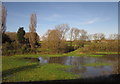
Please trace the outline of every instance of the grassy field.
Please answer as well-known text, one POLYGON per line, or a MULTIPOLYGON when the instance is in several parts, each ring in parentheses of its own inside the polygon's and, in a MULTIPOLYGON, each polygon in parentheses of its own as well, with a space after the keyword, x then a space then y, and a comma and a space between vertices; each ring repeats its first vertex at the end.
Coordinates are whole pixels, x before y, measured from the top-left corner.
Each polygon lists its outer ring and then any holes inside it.
POLYGON ((96 52, 96 54, 118 54, 118 52, 96 52))
MULTIPOLYGON (((86 53, 81 52, 81 49, 77 49, 77 50, 67 53, 61 54, 24 54, 18 55, 14 55, 14 57, 21 58, 26 57, 37 58, 41 56, 42 57, 55 57, 68 56, 85 56, 96 57, 100 57, 111 54, 111 55, 114 54, 118 54, 118 52, 94 52, 88 53, 90 52, 86 53)), ((8 56, 3 56, 6 57, 10 57, 8 56)))
MULTIPOLYGON (((70 73, 64 71, 63 69, 72 67, 73 66, 68 66, 57 64, 49 64, 41 65, 37 62, 32 62, 28 60, 23 59, 19 59, 23 57, 22 55, 17 56, 19 55, 16 56, 4 57, 3 58, 2 72, 3 78, 3 82, 13 82, 28 81, 33 81, 48 80, 54 80, 69 79, 73 79, 79 76, 75 75, 74 75, 70 73)), ((27 56, 26 54, 25 57, 27 56)))
MULTIPOLYGON (((46 57, 52 57, 69 56, 87 56, 96 57, 100 57, 104 56, 108 54, 117 54, 117 52, 103 52, 87 53, 82 53, 81 54, 80 49, 76 50, 72 52, 63 54, 58 54, 52 55, 48 54, 44 55, 36 54, 27 54, 21 55, 7 56, 3 56, 2 59, 3 59, 2 68, 3 82, 13 82, 28 81, 32 81, 49 80, 58 80, 69 79, 73 79, 78 77, 78 75, 73 74, 69 72, 65 72, 64 69, 72 67, 73 66, 69 66, 57 64, 48 64, 42 65, 38 62, 37 61, 35 62, 30 61, 32 60, 23 59, 26 57, 33 58, 37 58, 41 56, 46 57)), ((107 63, 93 63, 84 65, 82 66, 102 66, 111 65, 107 63)))
POLYGON ((118 54, 118 52, 81 52, 81 49, 78 49, 76 50, 62 55, 69 56, 85 56, 96 57, 100 57, 111 54, 118 54))

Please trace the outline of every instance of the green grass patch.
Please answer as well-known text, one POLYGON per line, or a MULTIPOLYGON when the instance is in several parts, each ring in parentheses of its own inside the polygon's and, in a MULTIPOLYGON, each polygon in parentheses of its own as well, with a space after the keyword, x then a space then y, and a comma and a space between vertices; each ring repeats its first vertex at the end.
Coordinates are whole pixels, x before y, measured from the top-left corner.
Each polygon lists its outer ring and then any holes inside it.
POLYGON ((95 52, 98 54, 118 54, 118 52, 95 52))
POLYGON ((105 56, 103 55, 96 55, 92 53, 81 53, 81 49, 78 49, 76 50, 62 55, 69 56, 87 56, 96 57, 105 56))
POLYGON ((20 56, 19 54, 18 56, 9 56, 3 57, 3 64, 2 69, 3 77, 2 81, 5 82, 14 82, 29 81, 34 81, 49 80, 60 80, 69 79, 73 79, 79 76, 77 75, 75 75, 71 73, 67 72, 64 71, 64 69, 72 67, 73 66, 69 66, 57 64, 48 64, 42 65, 37 62, 32 62, 28 60, 23 59, 19 59, 22 57, 23 57, 21 54, 21 57, 20 56))
POLYGON ((2 69, 3 71, 6 70, 14 68, 22 67, 23 66, 37 64, 35 62, 27 61, 24 59, 22 59, 22 60, 14 56, 11 56, 7 57, 9 56, 6 56, 2 57, 2 69))
POLYGON ((112 64, 108 63, 105 63, 98 62, 94 63, 91 63, 83 65, 84 66, 107 66, 112 64))
POLYGON ((101 57, 106 55, 98 55, 92 54, 87 56, 96 57, 101 57))
POLYGON ((16 55, 12 56, 14 57, 17 58, 15 57, 20 58, 27 57, 36 58, 40 57, 40 54, 22 54, 20 55, 16 55))
MULTIPOLYGON (((43 57, 55 57, 66 56, 63 54, 25 54, 21 55, 15 55, 13 56, 19 58, 28 57, 34 58, 43 57)), ((8 56, 7 55, 7 57, 8 57, 8 56)))
POLYGON ((82 52, 82 49, 84 49, 84 48, 80 48, 76 50, 65 54, 63 55, 68 56, 87 56, 96 57, 100 57, 110 54, 118 54, 118 52, 82 52))
POLYGON ((65 55, 63 54, 48 54, 44 55, 39 55, 42 57, 60 57, 65 55))

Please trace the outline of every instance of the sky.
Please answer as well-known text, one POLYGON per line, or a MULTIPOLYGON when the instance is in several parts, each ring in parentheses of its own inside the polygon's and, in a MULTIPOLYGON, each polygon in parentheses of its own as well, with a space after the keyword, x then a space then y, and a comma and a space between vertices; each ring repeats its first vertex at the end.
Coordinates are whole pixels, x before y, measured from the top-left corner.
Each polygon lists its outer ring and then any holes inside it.
POLYGON ((56 25, 63 24, 68 24, 72 29, 72 27, 86 30, 88 33, 89 34, 99 33, 103 33, 107 36, 110 34, 118 33, 118 3, 116 2, 6 2, 2 4, 4 4, 7 10, 7 22, 6 24, 7 28, 7 32, 17 32, 19 28, 20 27, 24 27, 24 31, 29 32, 30 17, 32 13, 36 13, 37 17, 37 26, 36 31, 40 36, 44 35, 47 31, 49 29, 54 29, 56 25))

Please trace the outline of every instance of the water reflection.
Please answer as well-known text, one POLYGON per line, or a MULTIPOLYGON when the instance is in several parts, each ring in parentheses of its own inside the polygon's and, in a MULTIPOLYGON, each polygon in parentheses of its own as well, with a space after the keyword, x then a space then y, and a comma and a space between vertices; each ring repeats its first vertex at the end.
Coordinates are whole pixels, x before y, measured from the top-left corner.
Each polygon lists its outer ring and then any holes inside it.
POLYGON ((117 66, 115 66, 118 60, 117 61, 117 57, 110 56, 109 58, 109 56, 103 57, 96 57, 98 58, 90 57, 86 57, 88 56, 84 57, 68 56, 64 56, 66 57, 45 57, 45 58, 43 57, 39 57, 40 62, 39 60, 39 62, 42 64, 49 63, 56 63, 66 65, 70 65, 74 66, 65 70, 65 71, 80 75, 80 76, 85 78, 86 77, 93 77, 105 75, 109 75, 113 73, 115 73, 116 67, 117 66), (84 64, 95 63, 97 62, 106 63, 110 63, 114 64, 110 66, 111 65, 107 66, 92 66, 94 67, 87 66, 83 66, 84 64))
POLYGON ((38 57, 40 58, 38 58, 40 62, 41 63, 43 64, 48 63, 49 58, 38 57))
POLYGON ((46 58, 42 57, 37 58, 39 59, 41 64, 48 63, 55 63, 67 65, 71 65, 75 66, 80 65, 87 63, 93 63, 99 61, 100 61, 100 59, 88 57, 80 57, 70 56, 67 56, 63 57, 44 57, 46 58))

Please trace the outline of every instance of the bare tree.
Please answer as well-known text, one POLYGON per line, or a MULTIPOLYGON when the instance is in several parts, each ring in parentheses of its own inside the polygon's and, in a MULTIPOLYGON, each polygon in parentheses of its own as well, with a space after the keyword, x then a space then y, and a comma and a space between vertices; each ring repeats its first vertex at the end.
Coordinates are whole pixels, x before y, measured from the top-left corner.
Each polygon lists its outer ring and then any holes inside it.
POLYGON ((29 27, 30 35, 29 39, 31 47, 31 49, 34 49, 35 48, 35 44, 37 40, 36 29, 37 22, 37 18, 35 13, 33 13, 30 18, 30 23, 29 27))
POLYGON ((74 28, 71 28, 70 31, 70 41, 73 41, 74 36, 73 32, 74 34, 74 28))
POLYGON ((70 31, 69 36, 70 34, 70 42, 71 44, 70 45, 72 46, 74 38, 74 28, 71 28, 70 31))
POLYGON ((80 36, 80 30, 77 28, 71 28, 70 33, 70 39, 71 41, 78 40, 80 36))
POLYGON ((68 34, 70 34, 70 38, 71 44, 70 45, 75 47, 76 46, 78 42, 77 41, 79 36, 79 32, 80 33, 78 28, 74 28, 74 27, 70 29, 70 33, 68 34))
POLYGON ((118 40, 119 36, 118 34, 110 34, 109 36, 109 40, 118 40))
POLYGON ((81 31, 80 29, 80 35, 81 33, 80 40, 81 40, 85 41, 88 37, 87 36, 87 31, 86 31, 82 29, 81 31))
POLYGON ((105 38, 105 34, 101 33, 99 33, 99 40, 104 40, 105 38))
POLYGON ((88 41, 92 40, 92 34, 88 34, 90 35, 87 35, 87 39, 88 41))
POLYGON ((87 31, 83 30, 84 29, 72 28, 70 31, 70 38, 71 42, 73 40, 86 40, 87 38, 87 31))
POLYGON ((68 24, 63 24, 55 26, 55 29, 59 31, 61 35, 61 39, 65 39, 66 35, 70 28, 69 28, 68 24))
POLYGON ((78 28, 74 28, 74 40, 79 40, 80 34, 80 30, 78 28))
POLYGON ((71 28, 70 32, 70 36, 71 44, 72 46, 73 44, 75 49, 83 46, 84 45, 84 41, 88 38, 87 35, 87 31, 86 31, 82 29, 75 28, 71 28))
POLYGON ((105 35, 102 33, 95 33, 93 36, 94 40, 101 40, 105 39, 105 35))
POLYGON ((93 38, 95 41, 98 40, 97 34, 93 34, 93 36, 92 34, 93 38))
POLYGON ((0 25, 0 32, 4 33, 6 30, 6 21, 7 11, 4 5, 0 4, 0 13, 1 11, 0 18, 0 22, 1 20, 0 25))

